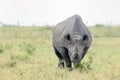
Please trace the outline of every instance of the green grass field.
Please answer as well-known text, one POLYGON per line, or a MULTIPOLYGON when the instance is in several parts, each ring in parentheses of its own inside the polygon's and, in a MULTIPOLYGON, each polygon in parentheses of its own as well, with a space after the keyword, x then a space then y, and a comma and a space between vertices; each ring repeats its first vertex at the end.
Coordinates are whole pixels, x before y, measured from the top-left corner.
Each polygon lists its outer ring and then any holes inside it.
POLYGON ((112 28, 108 27, 91 27, 90 30, 92 34, 93 38, 93 41, 91 46, 88 52, 82 61, 80 67, 79 65, 76 69, 74 65, 73 71, 69 71, 68 69, 60 69, 57 67, 58 63, 58 59, 54 53, 52 46, 52 39, 51 41, 52 35, 52 28, 48 27, 40 28, 42 27, 0 27, 0 80, 120 80, 120 27, 116 27, 112 28))

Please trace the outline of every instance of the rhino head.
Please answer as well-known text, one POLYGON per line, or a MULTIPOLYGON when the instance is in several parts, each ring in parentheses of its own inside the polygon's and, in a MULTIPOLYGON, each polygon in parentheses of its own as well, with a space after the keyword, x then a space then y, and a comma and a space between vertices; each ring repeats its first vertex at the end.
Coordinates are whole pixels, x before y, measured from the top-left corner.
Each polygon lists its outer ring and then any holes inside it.
POLYGON ((88 43, 88 36, 86 34, 82 36, 78 35, 80 34, 76 34, 70 35, 68 32, 68 34, 64 36, 65 40, 66 44, 67 42, 67 46, 66 46, 68 51, 68 55, 69 55, 71 61, 76 64, 80 63, 80 62, 84 56, 88 49, 88 45, 87 47, 88 43))

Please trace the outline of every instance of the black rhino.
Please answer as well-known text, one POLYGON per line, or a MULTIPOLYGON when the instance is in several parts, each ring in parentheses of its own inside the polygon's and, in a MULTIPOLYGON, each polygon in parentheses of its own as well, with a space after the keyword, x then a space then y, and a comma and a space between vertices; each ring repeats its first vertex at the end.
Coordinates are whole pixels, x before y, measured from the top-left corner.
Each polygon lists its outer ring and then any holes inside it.
POLYGON ((71 17, 64 21, 59 23, 60 24, 57 24, 53 31, 53 38, 52 42, 53 44, 54 50, 56 54, 59 59, 59 61, 58 66, 60 67, 64 67, 64 60, 66 64, 67 69, 68 68, 71 68, 72 66, 71 67, 72 62, 76 64, 80 63, 83 58, 85 55, 91 44, 92 40, 91 34, 87 27, 86 26, 83 22, 80 16, 79 15, 75 15, 71 17))

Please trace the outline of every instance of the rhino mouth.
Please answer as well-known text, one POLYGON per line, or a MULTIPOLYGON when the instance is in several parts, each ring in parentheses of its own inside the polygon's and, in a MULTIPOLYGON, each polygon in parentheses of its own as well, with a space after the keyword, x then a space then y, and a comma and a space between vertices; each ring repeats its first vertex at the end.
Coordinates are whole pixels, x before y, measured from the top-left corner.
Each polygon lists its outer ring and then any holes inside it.
POLYGON ((75 59, 71 61, 75 64, 79 64, 81 60, 77 59, 75 59))
POLYGON ((82 58, 82 56, 78 57, 75 57, 71 59, 71 63, 72 62, 76 64, 79 64, 81 62, 82 58))

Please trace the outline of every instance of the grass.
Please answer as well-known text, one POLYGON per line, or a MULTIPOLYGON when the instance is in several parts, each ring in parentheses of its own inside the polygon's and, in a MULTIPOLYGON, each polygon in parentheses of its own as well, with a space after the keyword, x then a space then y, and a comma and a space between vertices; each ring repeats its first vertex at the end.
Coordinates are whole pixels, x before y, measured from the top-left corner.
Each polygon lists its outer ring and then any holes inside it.
POLYGON ((78 66, 73 65, 74 69, 70 71, 66 69, 60 69, 57 67, 58 61, 57 57, 54 53, 52 46, 52 39, 51 41, 52 35, 52 28, 48 27, 43 28, 35 27, 0 27, 0 80, 120 80, 120 63, 119 65, 120 57, 120 27, 91 27, 90 30, 92 32, 93 40, 92 44, 88 52, 82 61, 78 66))

